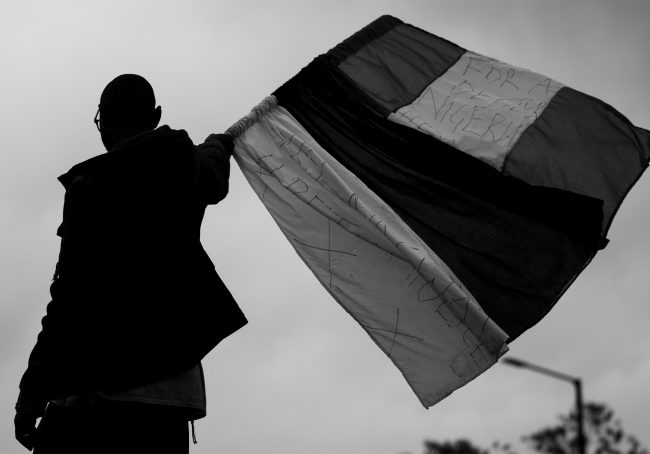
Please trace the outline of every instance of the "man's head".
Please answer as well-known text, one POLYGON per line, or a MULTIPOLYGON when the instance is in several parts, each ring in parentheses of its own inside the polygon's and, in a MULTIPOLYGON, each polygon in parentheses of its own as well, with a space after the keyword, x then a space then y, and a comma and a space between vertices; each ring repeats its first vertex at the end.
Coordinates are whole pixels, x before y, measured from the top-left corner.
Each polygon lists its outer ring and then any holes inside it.
POLYGON ((115 78, 106 86, 101 95, 98 113, 99 117, 96 122, 101 134, 102 141, 107 150, 111 150, 118 142, 143 132, 148 131, 156 128, 160 120, 161 110, 160 106, 156 107, 153 89, 146 79, 138 75, 132 74, 124 74, 115 78))

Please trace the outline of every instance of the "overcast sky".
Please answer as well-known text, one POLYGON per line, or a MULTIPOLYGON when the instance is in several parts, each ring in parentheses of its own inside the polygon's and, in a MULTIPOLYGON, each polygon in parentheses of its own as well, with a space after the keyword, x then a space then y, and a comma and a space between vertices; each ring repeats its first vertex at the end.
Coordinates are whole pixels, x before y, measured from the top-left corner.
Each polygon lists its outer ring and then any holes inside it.
MULTIPOLYGON (((354 1, 66 1, 1 0, 0 7, 0 154, 0 201, 0 281, 2 292, 0 331, 0 453, 22 452, 13 438, 12 418, 17 386, 40 327, 60 242, 55 232, 61 218, 64 191, 55 178, 77 163, 104 151, 92 120, 104 85, 120 73, 140 73, 153 84, 166 124, 187 130, 197 144, 212 132, 222 132, 306 64, 382 14, 389 14, 480 53, 545 74, 565 84, 607 101, 638 125, 650 129, 650 26, 650 2, 538 1, 354 1)), ((366 454, 421 453, 424 438, 443 440, 463 436, 487 446, 494 440, 510 441, 552 422, 574 402, 569 384, 499 364, 431 409, 425 411, 393 364, 317 282, 276 227, 233 161, 230 194, 225 201, 209 209, 202 230, 203 244, 251 323, 217 347, 204 362, 208 391, 208 417, 196 423, 198 443, 191 453, 366 454)), ((595 259, 544 320, 511 344, 511 355, 584 378, 585 399, 605 402, 614 408, 626 428, 650 446, 650 306, 648 299, 650 287, 650 176, 645 175, 629 194, 610 230, 611 243, 595 259)))

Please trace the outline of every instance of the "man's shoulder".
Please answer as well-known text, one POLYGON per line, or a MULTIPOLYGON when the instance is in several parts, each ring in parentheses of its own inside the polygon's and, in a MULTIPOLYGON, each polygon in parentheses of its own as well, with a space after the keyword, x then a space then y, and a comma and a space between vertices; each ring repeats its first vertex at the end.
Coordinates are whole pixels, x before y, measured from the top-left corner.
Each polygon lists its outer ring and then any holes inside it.
POLYGON ((175 130, 165 125, 154 130, 135 135, 119 143, 108 152, 92 157, 73 166, 65 173, 57 178, 68 191, 73 184, 78 183, 101 180, 105 178, 129 179, 134 177, 141 178, 146 175, 146 171, 158 167, 178 167, 196 148, 186 131, 182 129, 175 130))
POLYGON ((105 165, 107 158, 107 154, 106 153, 92 157, 79 163, 70 168, 67 172, 59 176, 58 179, 67 191, 74 184, 82 183, 88 180, 89 176, 95 173, 105 165))

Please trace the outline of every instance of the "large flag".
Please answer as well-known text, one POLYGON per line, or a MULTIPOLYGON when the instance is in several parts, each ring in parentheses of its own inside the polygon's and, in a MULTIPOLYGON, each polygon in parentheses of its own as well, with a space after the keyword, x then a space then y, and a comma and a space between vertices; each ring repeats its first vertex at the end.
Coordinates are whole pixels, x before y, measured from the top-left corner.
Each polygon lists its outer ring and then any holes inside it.
POLYGON ((539 321, 548 312, 600 248, 605 247, 608 228, 625 195, 646 168, 650 159, 650 132, 636 127, 609 105, 540 74, 483 56, 385 15, 314 60, 228 131, 237 137, 235 157, 244 174, 293 247, 334 299, 360 324, 400 370, 424 406, 431 406, 493 365, 510 342, 539 321))

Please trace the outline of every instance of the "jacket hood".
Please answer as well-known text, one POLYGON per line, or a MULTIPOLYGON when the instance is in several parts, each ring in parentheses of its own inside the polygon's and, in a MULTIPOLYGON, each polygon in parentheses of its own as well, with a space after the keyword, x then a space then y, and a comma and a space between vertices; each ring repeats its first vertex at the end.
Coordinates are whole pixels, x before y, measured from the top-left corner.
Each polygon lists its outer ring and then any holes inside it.
POLYGON ((75 165, 58 179, 67 190, 76 179, 89 177, 111 190, 143 189, 143 186, 158 190, 170 189, 189 182, 194 176, 196 164, 193 155, 194 145, 185 130, 174 130, 165 125, 154 130, 145 132, 120 142, 108 152, 94 157, 75 165))

